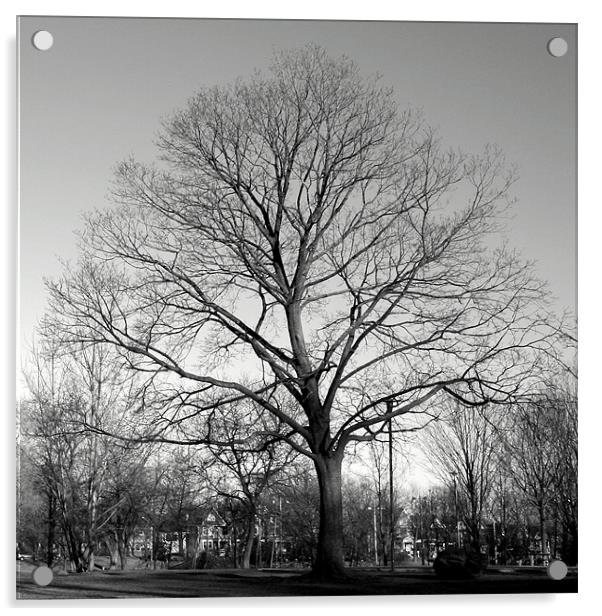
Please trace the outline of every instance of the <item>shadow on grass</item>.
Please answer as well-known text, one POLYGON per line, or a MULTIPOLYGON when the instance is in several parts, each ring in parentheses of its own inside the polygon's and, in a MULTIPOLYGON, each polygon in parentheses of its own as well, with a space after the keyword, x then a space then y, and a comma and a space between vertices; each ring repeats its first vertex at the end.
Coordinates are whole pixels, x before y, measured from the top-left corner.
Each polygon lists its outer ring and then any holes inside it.
POLYGON ((229 570, 192 570, 116 571, 81 574, 57 575, 49 587, 37 587, 29 575, 22 575, 17 584, 17 596, 21 599, 46 599, 208 597, 330 596, 389 595, 548 593, 577 593, 577 575, 573 573, 563 580, 557 581, 550 579, 542 572, 487 573, 475 579, 453 580, 438 580, 431 569, 391 572, 348 570, 345 578, 327 582, 315 580, 309 572, 272 572, 229 570))

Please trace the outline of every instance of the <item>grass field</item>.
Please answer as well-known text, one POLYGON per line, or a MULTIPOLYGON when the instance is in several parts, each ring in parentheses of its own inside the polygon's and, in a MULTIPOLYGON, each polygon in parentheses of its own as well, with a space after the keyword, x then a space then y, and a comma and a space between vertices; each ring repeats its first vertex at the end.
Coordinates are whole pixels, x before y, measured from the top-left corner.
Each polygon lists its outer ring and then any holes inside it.
POLYGON ((333 583, 318 583, 310 579, 305 572, 296 571, 188 570, 164 570, 100 571, 93 574, 68 574, 56 571, 52 584, 45 587, 36 586, 32 577, 33 565, 26 562, 17 562, 17 598, 22 600, 179 597, 254 597, 277 596, 309 596, 439 594, 571 593, 577 591, 577 572, 572 570, 564 580, 556 581, 549 578, 543 569, 498 569, 490 571, 474 579, 449 581, 437 579, 430 567, 411 567, 398 570, 394 573, 374 570, 349 570, 349 580, 333 583))

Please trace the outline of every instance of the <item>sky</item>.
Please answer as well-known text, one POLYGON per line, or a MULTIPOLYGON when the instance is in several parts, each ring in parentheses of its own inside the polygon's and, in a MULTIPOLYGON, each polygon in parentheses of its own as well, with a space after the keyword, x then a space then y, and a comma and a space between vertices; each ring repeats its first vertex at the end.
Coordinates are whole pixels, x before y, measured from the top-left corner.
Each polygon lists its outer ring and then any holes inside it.
POLYGON ((28 17, 19 19, 20 205, 20 321, 19 342, 24 353, 32 342, 34 329, 45 308, 44 278, 60 276, 62 260, 77 259, 76 229, 82 226, 82 212, 109 205, 107 194, 116 163, 130 156, 149 163, 157 155, 153 142, 162 119, 178 108, 200 87, 228 82, 268 66, 274 51, 316 43, 335 56, 348 54, 366 76, 379 72, 385 84, 392 86, 401 109, 409 106, 421 109, 427 122, 437 128, 445 144, 478 153, 488 143, 498 144, 520 176, 512 191, 518 202, 509 228, 511 242, 527 258, 536 260, 538 274, 549 282, 558 310, 576 308, 576 33, 574 25, 457 23, 150 19, 28 17), (50 30, 55 42, 49 51, 38 51, 30 42, 37 30, 50 30), (568 53, 560 59, 547 52, 548 40, 561 35, 568 43, 568 53))
POLYGON ((510 229, 511 243, 528 258, 536 260, 538 275, 547 280, 560 308, 576 309, 576 195, 575 184, 576 128, 576 32, 575 25, 387 22, 24 17, 19 19, 20 205, 20 343, 24 349, 31 343, 35 325, 43 313, 46 299, 43 278, 59 276, 62 261, 77 258, 75 229, 82 226, 82 212, 108 205, 107 194, 115 165, 130 155, 149 163, 156 156, 154 141, 161 119, 180 107, 200 87, 228 82, 267 66, 274 51, 316 43, 335 56, 348 54, 366 75, 381 73, 384 83, 393 87, 401 109, 409 106, 422 109, 426 121, 437 129, 447 145, 478 153, 488 142, 499 145, 520 176, 512 192, 518 201, 510 229), (38 51, 30 42, 37 30, 50 30, 55 42, 49 51, 38 51), (568 42, 568 54, 558 59, 547 53, 547 41, 559 35, 568 42))

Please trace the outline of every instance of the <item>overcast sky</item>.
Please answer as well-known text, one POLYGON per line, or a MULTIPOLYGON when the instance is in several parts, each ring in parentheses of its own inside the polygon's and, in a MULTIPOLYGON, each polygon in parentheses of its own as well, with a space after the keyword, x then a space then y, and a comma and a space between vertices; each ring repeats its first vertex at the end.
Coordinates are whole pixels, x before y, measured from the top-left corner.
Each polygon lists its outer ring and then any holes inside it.
POLYGON ((576 283, 576 218, 575 183, 576 113, 576 29, 573 25, 275 21, 29 17, 20 19, 20 291, 21 343, 28 344, 45 304, 43 276, 55 277, 60 271, 59 259, 76 258, 74 230, 81 225, 81 212, 107 204, 106 195, 114 164, 131 155, 148 163, 155 155, 153 140, 161 118, 179 107, 201 86, 227 82, 268 65, 274 50, 316 42, 334 55, 348 54, 367 75, 378 71, 394 89, 401 106, 417 106, 449 145, 476 152, 487 143, 497 143, 518 169, 520 178, 513 191, 518 200, 511 229, 512 242, 526 257, 537 260, 539 274, 549 282, 559 308, 575 309, 576 283), (41 29, 52 32, 55 45, 47 52, 38 51, 30 44, 33 33, 41 29), (547 51, 547 42, 558 35, 567 40, 569 52, 562 58, 552 57, 547 51))

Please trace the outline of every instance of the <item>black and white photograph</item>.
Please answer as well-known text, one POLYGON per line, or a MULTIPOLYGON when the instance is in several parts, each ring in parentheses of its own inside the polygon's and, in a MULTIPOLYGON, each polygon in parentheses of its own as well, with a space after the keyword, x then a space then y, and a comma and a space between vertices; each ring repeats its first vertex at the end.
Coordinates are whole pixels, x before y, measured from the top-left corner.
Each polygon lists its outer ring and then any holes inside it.
POLYGON ((22 16, 17 19, 18 103, 18 277, 16 397, 16 596, 19 605, 50 600, 151 599, 222 598, 565 594, 578 592, 577 214, 577 23, 22 16))

